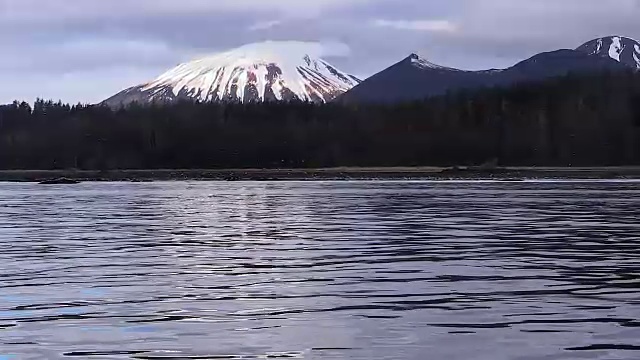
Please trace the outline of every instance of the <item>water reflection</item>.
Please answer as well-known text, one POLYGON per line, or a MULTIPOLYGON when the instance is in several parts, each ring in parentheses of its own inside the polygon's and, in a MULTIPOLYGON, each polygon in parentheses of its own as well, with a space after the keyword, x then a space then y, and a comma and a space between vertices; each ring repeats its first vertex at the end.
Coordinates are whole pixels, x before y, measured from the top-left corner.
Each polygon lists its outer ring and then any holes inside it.
POLYGON ((71 357, 127 359, 248 358, 280 357, 334 359, 424 359, 426 354, 435 359, 637 359, 640 334, 640 197, 640 182, 542 183, 330 182, 308 183, 187 183, 82 184, 77 187, 0 184, 0 353, 27 359, 71 357))

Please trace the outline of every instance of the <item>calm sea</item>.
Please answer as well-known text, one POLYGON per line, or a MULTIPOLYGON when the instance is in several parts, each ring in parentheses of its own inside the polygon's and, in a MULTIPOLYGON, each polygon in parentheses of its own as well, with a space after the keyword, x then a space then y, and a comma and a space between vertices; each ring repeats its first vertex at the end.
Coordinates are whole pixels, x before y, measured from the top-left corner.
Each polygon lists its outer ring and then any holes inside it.
POLYGON ((323 359, 428 359, 465 360, 640 359, 640 182, 378 182, 233 182, 87 183, 74 186, 48 186, 32 184, 0 184, 0 359, 249 359, 280 358, 323 359))

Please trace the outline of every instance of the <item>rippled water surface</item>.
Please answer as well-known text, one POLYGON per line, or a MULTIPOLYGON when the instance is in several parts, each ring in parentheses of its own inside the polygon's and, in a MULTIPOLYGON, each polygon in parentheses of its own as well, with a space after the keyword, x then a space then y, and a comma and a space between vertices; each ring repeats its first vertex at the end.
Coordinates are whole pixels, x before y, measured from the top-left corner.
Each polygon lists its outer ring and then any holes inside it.
POLYGON ((0 184, 0 359, 245 359, 266 358, 345 359, 481 359, 485 360, 640 359, 640 183, 634 182, 483 182, 343 182, 225 183, 170 182, 164 183, 88 183, 75 186, 47 186, 31 184, 0 184))

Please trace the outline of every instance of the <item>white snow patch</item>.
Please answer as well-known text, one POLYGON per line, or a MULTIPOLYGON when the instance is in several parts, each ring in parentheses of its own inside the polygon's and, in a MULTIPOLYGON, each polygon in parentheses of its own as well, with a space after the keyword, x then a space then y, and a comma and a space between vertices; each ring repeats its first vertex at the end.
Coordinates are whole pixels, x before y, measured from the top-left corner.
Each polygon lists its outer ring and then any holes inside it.
POLYGON ((258 91, 259 99, 259 100, 264 102, 267 83, 267 79, 268 71, 265 67, 257 67, 254 72, 254 74, 256 77, 256 85, 255 85, 258 91))
POLYGON ((236 97, 240 100, 238 101, 244 102, 244 98, 246 86, 248 82, 249 73, 245 71, 242 71, 237 78, 237 84, 236 97))
POLYGON ((603 46, 603 40, 601 37, 597 42, 597 47, 594 53, 592 54, 599 54, 603 46))
POLYGON ((640 69, 640 58, 637 53, 633 53, 633 57, 636 63, 636 68, 640 69))
POLYGON ((609 56, 613 59, 619 62, 620 62, 620 56, 624 48, 620 37, 612 37, 612 42, 609 49, 609 56))

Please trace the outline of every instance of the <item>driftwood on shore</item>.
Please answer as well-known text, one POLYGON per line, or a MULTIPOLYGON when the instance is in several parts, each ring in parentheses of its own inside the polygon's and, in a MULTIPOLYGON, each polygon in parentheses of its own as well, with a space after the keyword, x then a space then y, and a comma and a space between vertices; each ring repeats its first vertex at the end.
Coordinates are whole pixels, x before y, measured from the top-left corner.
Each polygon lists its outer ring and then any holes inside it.
POLYGON ((40 179, 39 184, 46 185, 69 185, 78 184, 82 181, 76 179, 72 179, 66 178, 62 177, 64 178, 58 178, 41 180, 40 179))

